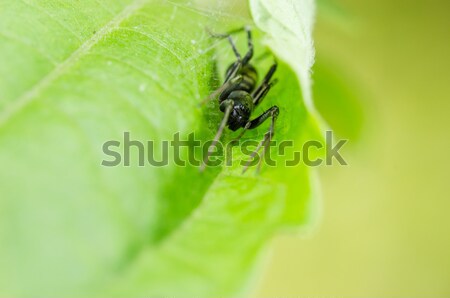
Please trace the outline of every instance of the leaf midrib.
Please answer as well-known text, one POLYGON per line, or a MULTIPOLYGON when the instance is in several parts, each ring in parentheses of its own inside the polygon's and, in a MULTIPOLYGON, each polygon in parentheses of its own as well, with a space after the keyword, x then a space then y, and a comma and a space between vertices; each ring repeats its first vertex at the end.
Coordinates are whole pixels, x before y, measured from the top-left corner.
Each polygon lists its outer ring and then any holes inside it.
POLYGON ((89 52, 91 48, 97 44, 98 42, 118 28, 121 23, 151 0, 136 0, 128 5, 109 22, 94 34, 91 38, 87 40, 79 47, 67 58, 59 64, 50 72, 46 75, 38 82, 27 91, 26 91, 10 104, 6 106, 4 110, 0 112, 0 127, 4 126, 12 117, 29 104, 44 90, 50 86, 54 81, 62 75, 73 65, 89 52))

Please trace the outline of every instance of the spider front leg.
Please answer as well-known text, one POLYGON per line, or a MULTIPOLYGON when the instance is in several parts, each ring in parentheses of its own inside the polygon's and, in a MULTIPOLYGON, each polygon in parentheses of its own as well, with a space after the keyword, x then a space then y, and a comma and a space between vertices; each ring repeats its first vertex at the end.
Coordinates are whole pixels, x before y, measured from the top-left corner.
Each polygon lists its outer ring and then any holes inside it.
POLYGON ((214 98, 229 88, 232 88, 232 86, 237 85, 241 83, 243 79, 242 75, 238 75, 233 78, 227 81, 220 87, 205 98, 199 103, 199 106, 201 106, 205 104, 210 100, 214 98))
POLYGON ((276 79, 272 81, 271 80, 273 76, 277 69, 278 64, 275 62, 268 71, 260 85, 260 86, 253 91, 252 96, 254 98, 254 102, 255 106, 258 106, 262 101, 271 88, 277 83, 276 79))
POLYGON ((211 36, 212 37, 221 39, 226 38, 227 38, 238 61, 242 61, 243 65, 247 64, 252 58, 254 53, 254 49, 251 30, 249 26, 245 26, 228 32, 229 33, 220 34, 214 33, 208 30, 208 31, 211 36), (243 59, 241 56, 237 49, 237 48, 232 37, 232 35, 243 31, 245 31, 247 35, 247 40, 248 50, 243 59))
POLYGON ((226 75, 225 82, 233 78, 239 71, 243 66, 247 65, 252 58, 254 53, 254 49, 251 30, 248 26, 236 29, 224 34, 219 34, 211 32, 208 30, 211 37, 222 39, 227 38, 234 53, 236 57, 236 61, 226 75), (244 57, 242 58, 239 52, 233 39, 232 35, 240 32, 244 31, 247 33, 247 38, 248 50, 244 57))
POLYGON ((206 155, 200 168, 200 170, 202 173, 205 169, 213 148, 214 148, 219 140, 228 121, 232 110, 234 105, 234 101, 230 99, 228 99, 222 102, 221 101, 221 106, 225 107, 224 108, 224 116, 217 132, 215 136, 213 141, 209 147, 206 155))
POLYGON ((266 111, 258 117, 248 123, 251 123, 245 126, 249 129, 253 129, 259 126, 263 123, 270 117, 271 119, 271 124, 263 139, 252 154, 250 154, 251 160, 245 165, 242 173, 246 172, 251 162, 255 156, 262 148, 262 152, 260 158, 258 162, 257 173, 260 171, 261 163, 265 155, 268 148, 273 137, 275 132, 274 130, 276 121, 279 114, 279 109, 277 106, 273 106, 268 110, 266 111))

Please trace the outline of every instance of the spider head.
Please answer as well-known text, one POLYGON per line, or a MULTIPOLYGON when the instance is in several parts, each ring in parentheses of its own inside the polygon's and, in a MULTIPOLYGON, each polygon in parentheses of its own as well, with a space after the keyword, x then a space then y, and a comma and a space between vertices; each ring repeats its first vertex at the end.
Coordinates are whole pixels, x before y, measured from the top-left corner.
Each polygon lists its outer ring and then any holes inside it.
POLYGON ((251 111, 246 106, 239 102, 235 102, 235 104, 231 112, 228 122, 228 126, 232 131, 236 131, 236 130, 245 126, 249 120, 251 111))

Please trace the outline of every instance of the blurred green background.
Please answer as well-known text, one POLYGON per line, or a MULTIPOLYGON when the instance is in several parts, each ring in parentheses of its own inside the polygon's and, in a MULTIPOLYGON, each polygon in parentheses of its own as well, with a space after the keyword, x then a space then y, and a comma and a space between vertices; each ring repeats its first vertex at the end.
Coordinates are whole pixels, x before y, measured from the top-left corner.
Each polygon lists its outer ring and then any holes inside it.
POLYGON ((320 169, 323 193, 323 218, 315 231, 305 237, 296 235, 282 235, 273 240, 270 259, 254 296, 259 297, 450 297, 450 163, 447 155, 450 151, 449 129, 450 125, 450 2, 446 0, 418 1, 372 1, 340 0, 336 2, 341 9, 320 10, 315 33, 318 62, 324 59, 331 60, 356 88, 365 111, 365 123, 360 142, 351 141, 345 150, 349 167, 336 166, 320 169))

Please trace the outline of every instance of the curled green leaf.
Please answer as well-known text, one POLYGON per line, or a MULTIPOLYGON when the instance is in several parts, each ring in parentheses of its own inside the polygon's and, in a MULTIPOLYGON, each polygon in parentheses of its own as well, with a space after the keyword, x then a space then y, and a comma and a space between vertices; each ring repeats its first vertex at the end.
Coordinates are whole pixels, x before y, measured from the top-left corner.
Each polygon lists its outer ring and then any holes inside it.
MULTIPOLYGON (((101 165, 105 157, 102 149, 106 141, 123 140, 126 131, 132 140, 154 141, 156 157, 163 154, 160 144, 177 134, 184 140, 193 132, 204 141, 213 137, 221 116, 216 103, 199 110, 198 103, 216 87, 223 70, 231 61, 227 42, 212 42, 204 27, 220 31, 252 22, 244 15, 229 14, 184 2, 135 0, 19 1, 8 0, 1 4, 0 17, 0 157, 0 296, 118 297, 129 296, 218 296, 233 295, 242 289, 265 243, 279 228, 296 227, 311 221, 315 204, 315 181, 306 165, 265 167, 261 175, 241 175, 239 167, 209 169, 201 174, 195 165, 157 167, 139 165, 137 150, 131 151, 130 166, 105 167, 101 165)), ((251 5, 256 24, 265 34, 255 32, 255 45, 259 56, 267 52, 262 41, 265 37, 274 39, 275 31, 263 24, 290 21, 299 26, 298 31, 279 35, 288 43, 284 51, 277 40, 270 44, 275 55, 282 61, 277 75, 280 82, 267 97, 261 110, 276 103, 280 108, 276 140, 294 140, 297 150, 303 141, 320 137, 315 117, 300 98, 310 101, 309 73, 313 56, 311 33, 314 8, 311 1, 299 1, 301 10, 289 12, 289 20, 280 14, 268 15, 261 9, 268 2, 251 0, 251 5), (297 46, 296 56, 286 59, 297 46)), ((247 139, 260 140, 265 131, 265 127, 247 134, 247 139)), ((255 63, 261 75, 272 62, 267 59, 255 63)), ((224 139, 229 140, 234 136, 228 132, 224 139)), ((286 13, 285 2, 278 7, 286 13)), ((281 165, 286 157, 277 158, 281 165)), ((241 38, 238 47, 244 50, 241 38)))

